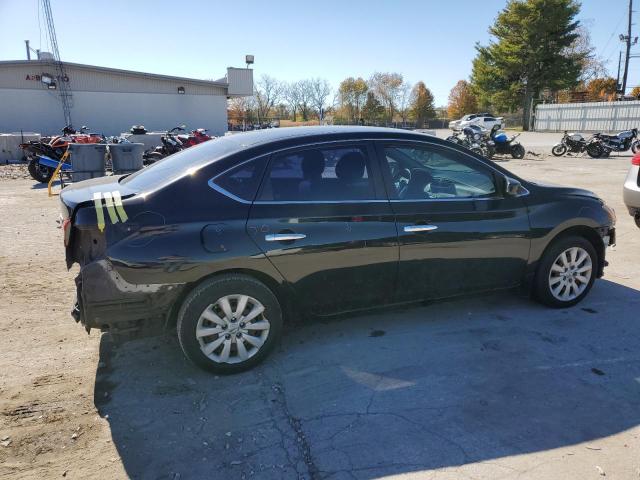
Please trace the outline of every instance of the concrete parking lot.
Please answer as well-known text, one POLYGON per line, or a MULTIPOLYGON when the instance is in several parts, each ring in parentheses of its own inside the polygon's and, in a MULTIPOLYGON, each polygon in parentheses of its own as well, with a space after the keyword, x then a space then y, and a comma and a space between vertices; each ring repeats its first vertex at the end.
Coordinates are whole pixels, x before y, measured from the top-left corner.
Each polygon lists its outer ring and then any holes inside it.
POLYGON ((640 478, 640 279, 638 263, 640 232, 623 207, 621 188, 631 158, 627 155, 596 160, 585 157, 552 158, 544 154, 562 135, 526 133, 521 142, 534 152, 521 160, 499 159, 502 165, 525 178, 591 189, 618 212, 618 245, 608 253, 609 267, 584 302, 567 310, 551 310, 534 303, 516 291, 322 321, 308 321, 289 330, 281 346, 261 367, 236 376, 218 377, 202 372, 185 360, 173 336, 136 341, 117 348, 94 332, 89 336, 69 317, 75 271, 65 272, 60 232, 54 228, 58 202, 28 180, 0 180, 0 301, 3 309, 0 318, 0 478, 142 478, 146 479, 243 478, 369 479, 390 477, 440 479, 559 479, 640 478))

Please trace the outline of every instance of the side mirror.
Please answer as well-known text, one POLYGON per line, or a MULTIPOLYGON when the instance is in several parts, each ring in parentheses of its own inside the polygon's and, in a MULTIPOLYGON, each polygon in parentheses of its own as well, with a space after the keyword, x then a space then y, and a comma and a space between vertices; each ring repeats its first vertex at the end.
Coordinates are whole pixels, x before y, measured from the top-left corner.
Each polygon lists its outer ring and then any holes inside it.
POLYGON ((504 176, 504 180, 505 184, 504 185, 504 191, 507 196, 517 197, 525 195, 529 192, 522 185, 519 181, 509 177, 504 176))

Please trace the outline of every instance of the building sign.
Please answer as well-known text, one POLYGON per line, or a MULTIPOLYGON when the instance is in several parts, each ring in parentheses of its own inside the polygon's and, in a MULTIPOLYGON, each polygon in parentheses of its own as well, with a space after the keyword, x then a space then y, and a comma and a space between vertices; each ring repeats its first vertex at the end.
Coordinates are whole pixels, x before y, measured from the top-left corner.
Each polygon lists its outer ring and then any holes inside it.
POLYGON ((42 77, 54 78, 58 81, 69 82, 69 78, 67 75, 63 76, 54 76, 44 73, 42 74, 27 74, 25 80, 29 81, 33 81, 42 82, 42 77))

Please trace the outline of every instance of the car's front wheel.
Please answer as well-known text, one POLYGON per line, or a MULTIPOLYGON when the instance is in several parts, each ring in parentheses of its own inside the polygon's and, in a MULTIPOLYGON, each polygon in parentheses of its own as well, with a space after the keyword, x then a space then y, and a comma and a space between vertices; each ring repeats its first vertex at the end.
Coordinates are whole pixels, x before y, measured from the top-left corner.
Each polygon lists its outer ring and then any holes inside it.
POLYGON ((269 353, 281 336, 282 328, 282 311, 275 295, 262 283, 251 277, 244 275, 226 275, 218 277, 214 277, 197 286, 184 301, 177 318, 177 331, 180 344, 185 355, 197 365, 212 372, 224 374, 235 373, 251 368, 261 362, 269 353))
POLYGON ((569 307, 578 303, 588 294, 595 280, 598 262, 597 254, 592 244, 586 238, 575 236, 568 236, 558 240, 547 249, 541 260, 536 273, 534 288, 535 298, 545 305, 557 308, 569 307))

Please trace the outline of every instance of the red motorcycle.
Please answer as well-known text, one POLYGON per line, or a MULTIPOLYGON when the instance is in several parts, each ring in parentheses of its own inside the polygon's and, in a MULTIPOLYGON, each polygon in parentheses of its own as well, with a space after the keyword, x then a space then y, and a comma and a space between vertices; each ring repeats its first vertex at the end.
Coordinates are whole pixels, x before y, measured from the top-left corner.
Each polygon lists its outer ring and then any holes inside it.
POLYGON ((190 132, 189 134, 181 134, 176 136, 182 144, 183 148, 187 148, 204 142, 212 139, 212 137, 207 134, 207 129, 200 128, 190 132))
POLYGON ((103 135, 92 133, 86 133, 89 128, 83 125, 78 133, 70 124, 62 129, 62 135, 55 136, 48 139, 43 139, 39 141, 32 141, 20 145, 24 152, 28 160, 28 170, 31 176, 36 180, 43 183, 47 183, 51 177, 55 169, 48 165, 41 164, 39 160, 42 157, 46 157, 55 163, 61 159, 70 143, 79 143, 88 144, 103 143, 105 140, 103 135))
POLYGON ((149 165, 165 157, 182 150, 196 145, 212 139, 206 132, 209 130, 200 128, 192 131, 188 134, 181 134, 177 132, 185 132, 185 126, 181 125, 173 128, 161 137, 162 144, 153 149, 146 151, 143 156, 145 166, 149 165))

